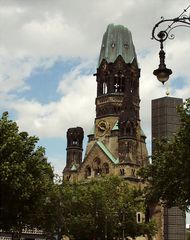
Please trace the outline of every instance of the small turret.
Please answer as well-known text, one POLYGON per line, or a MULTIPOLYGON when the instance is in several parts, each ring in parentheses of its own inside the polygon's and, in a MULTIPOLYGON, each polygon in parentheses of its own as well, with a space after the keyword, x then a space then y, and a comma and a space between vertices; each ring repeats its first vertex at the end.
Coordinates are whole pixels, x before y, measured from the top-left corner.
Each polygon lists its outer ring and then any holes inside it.
POLYGON ((83 143, 84 133, 83 129, 81 127, 78 127, 74 128, 69 128, 67 132, 67 153, 66 166, 64 170, 64 172, 72 171, 74 169, 76 170, 80 165, 82 162, 83 143))
POLYGON ((82 148, 83 140, 84 136, 84 132, 82 128, 81 127, 77 127, 75 128, 69 128, 67 132, 67 149, 72 148, 82 148))

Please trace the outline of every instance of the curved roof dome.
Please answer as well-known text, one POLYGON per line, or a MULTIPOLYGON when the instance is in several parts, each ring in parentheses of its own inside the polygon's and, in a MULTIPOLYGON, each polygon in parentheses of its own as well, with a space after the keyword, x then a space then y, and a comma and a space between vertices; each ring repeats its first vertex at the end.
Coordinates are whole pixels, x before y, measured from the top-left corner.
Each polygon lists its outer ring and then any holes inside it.
POLYGON ((101 63, 104 58, 108 63, 110 62, 114 62, 119 55, 121 55, 126 63, 132 63, 132 62, 136 56, 135 49, 133 44, 131 32, 125 27, 121 25, 119 25, 109 24, 105 33, 104 32, 101 48, 98 65, 99 67, 101 63))

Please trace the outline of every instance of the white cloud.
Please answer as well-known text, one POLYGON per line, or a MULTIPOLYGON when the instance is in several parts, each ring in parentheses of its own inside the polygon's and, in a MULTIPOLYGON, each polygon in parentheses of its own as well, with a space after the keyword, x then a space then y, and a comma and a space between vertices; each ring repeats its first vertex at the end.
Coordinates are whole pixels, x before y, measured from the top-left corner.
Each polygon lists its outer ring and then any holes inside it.
MULTIPOLYGON (((143 128, 150 140, 150 109, 151 99, 164 96, 166 91, 151 73, 159 64, 158 54, 159 50, 159 43, 150 39, 153 26, 163 16, 170 18, 178 16, 185 7, 189 5, 189 1, 171 0, 162 0, 158 1, 148 0, 98 0, 94 1, 84 0, 45 0, 35 0, 31 1, 13 0, 6 1, 0 0, 0 87, 0 109, 10 109, 16 111, 18 122, 22 130, 28 131, 41 137, 55 137, 64 136, 67 128, 75 126, 82 126, 87 133, 93 123, 95 114, 95 107, 94 100, 96 93, 96 80, 87 69, 92 67, 96 73, 95 60, 99 53, 102 36, 108 24, 112 23, 125 25, 131 30, 141 71, 140 91, 141 95, 141 116, 143 128), (31 87, 26 81, 36 69, 47 69, 60 59, 80 58, 81 62, 67 74, 63 73, 63 77, 59 84, 58 91, 61 98, 55 102, 50 102, 45 104, 32 100, 21 99, 17 96, 18 91, 32 91, 31 87)), ((170 91, 174 96, 188 98, 190 93, 189 65, 190 59, 189 30, 180 28, 176 32, 176 37, 173 41, 167 40, 164 46, 166 53, 166 63, 168 68, 172 68, 173 73, 170 80, 170 91), (182 77, 185 84, 179 88, 173 87, 174 80, 182 77)))
POLYGON ((19 92, 29 90, 30 88, 26 81, 29 76, 38 68, 45 70, 51 67, 57 59, 53 58, 35 58, 30 56, 24 57, 19 57, 21 56, 15 57, 2 55, 1 53, 0 58, 0 64, 1 68, 0 75, 0 86, 1 84, 0 93, 0 97, 1 101, 3 97, 6 94, 19 92))
MULTIPOLYGON (((148 55, 144 58, 137 57, 142 69, 141 79, 142 117, 148 129, 150 116, 143 113, 144 106, 150 106, 150 99, 163 95, 163 91, 152 75, 152 71, 158 64, 158 56, 156 50, 159 51, 159 45, 154 41, 150 41, 151 31, 154 24, 162 15, 170 17, 178 15, 182 9, 180 0, 176 0, 174 5, 172 0, 164 1, 145 1, 141 0, 133 1, 129 1, 121 0, 117 2, 111 0, 91 2, 86 0, 81 0, 74 3, 71 1, 64 1, 57 0, 54 2, 47 0, 45 6, 43 1, 24 2, 19 0, 15 1, 2 1, 0 13, 1 23, 0 51, 1 53, 0 62, 3 70, 1 72, 1 90, 2 94, 15 90, 25 90, 31 87, 26 84, 27 77, 42 63, 43 59, 52 59, 52 63, 59 57, 94 57, 98 55, 102 35, 105 30, 107 24, 111 22, 120 23, 129 27, 132 32, 137 52, 138 53, 148 50, 148 55)), ((59 109, 58 105, 62 102, 67 106, 67 103, 71 102, 78 89, 83 86, 79 82, 85 82, 85 88, 88 89, 88 83, 86 75, 80 75, 79 69, 73 69, 73 72, 66 76, 59 84, 59 91, 63 94, 67 94, 58 102, 49 104, 44 106, 39 103, 29 102, 22 100, 18 103, 21 113, 22 105, 40 106, 41 111, 47 113, 49 117, 54 109, 59 109), (52 109, 51 105, 55 105, 52 109)), ((188 60, 187 51, 189 48, 187 37, 185 43, 183 35, 178 34, 177 38, 166 46, 168 66, 175 66, 174 71, 175 75, 183 74, 188 75, 188 60), (179 65, 179 59, 187 59, 187 60, 181 60, 179 65)), ((189 86, 188 87, 176 90, 176 94, 188 96, 189 86)), ((40 129, 42 117, 40 117, 41 121, 37 121, 38 128, 40 129)), ((32 116, 36 116, 35 112, 32 116)), ((68 114, 65 114, 66 119, 68 114)))
POLYGON ((18 100, 11 104, 11 102, 9 107, 13 108, 17 113, 17 121, 22 130, 28 131, 41 137, 61 137, 65 135, 65 133, 69 127, 82 126, 87 133, 91 128, 93 124, 93 119, 95 116, 95 107, 94 102, 96 90, 96 83, 95 78, 91 75, 83 75, 81 72, 86 64, 84 64, 78 66, 73 72, 69 72, 60 83, 59 90, 64 94, 59 101, 55 102, 51 102, 47 104, 43 105, 41 103, 34 101, 27 101, 23 99, 18 100))

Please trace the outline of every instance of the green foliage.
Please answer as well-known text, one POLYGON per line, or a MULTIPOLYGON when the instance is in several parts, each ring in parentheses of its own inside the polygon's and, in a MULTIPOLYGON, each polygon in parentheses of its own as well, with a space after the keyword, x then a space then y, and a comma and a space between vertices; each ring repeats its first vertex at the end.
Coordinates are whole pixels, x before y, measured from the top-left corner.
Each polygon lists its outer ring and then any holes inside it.
POLYGON ((143 235, 152 236, 155 232, 155 226, 153 222, 136 224, 136 212, 145 212, 145 206, 141 191, 128 186, 127 182, 118 177, 101 178, 87 182, 71 184, 67 182, 62 183, 53 181, 54 176, 52 168, 45 157, 45 152, 44 148, 36 146, 38 138, 33 136, 29 136, 27 132, 20 132, 16 123, 8 119, 8 113, 4 113, 0 121, 0 187, 1 199, 0 204, 1 216, 1 224, 0 228, 4 230, 10 230, 21 232, 22 228, 26 226, 41 228, 51 236, 55 236, 55 232, 60 237, 64 234, 69 236, 74 239, 84 240, 96 238, 104 239, 106 234, 109 239, 117 236, 121 237, 124 231, 125 235, 133 237, 143 235))
POLYGON ((155 231, 155 226, 152 222, 137 224, 136 219, 136 211, 144 212, 145 208, 143 200, 141 196, 141 191, 129 187, 126 181, 118 177, 109 177, 82 183, 69 184, 64 182, 63 185, 59 186, 59 199, 58 203, 53 197, 47 206, 48 214, 53 210, 55 214, 55 218, 52 214, 55 224, 52 228, 62 230, 61 234, 69 235, 71 238, 78 239, 88 239, 99 238, 104 239, 106 234, 109 240, 110 239, 117 236, 122 237, 123 230, 125 232, 125 236, 129 236, 133 237, 146 234, 149 236, 154 235, 155 231))
POLYGON ((36 226, 38 221, 39 215, 42 206, 45 200, 48 191, 52 188, 53 182, 53 173, 52 168, 45 157, 45 149, 41 147, 36 147, 36 143, 38 142, 38 138, 34 136, 29 136, 27 132, 20 132, 16 123, 8 119, 8 113, 4 112, 0 121, 0 181, 1 203, 1 228, 6 230, 13 229, 20 231, 23 226, 28 224, 32 226, 36 226))
POLYGON ((147 200, 153 202, 157 202, 160 200, 169 207, 178 206, 183 209, 187 210, 190 203, 190 193, 189 189, 190 183, 190 99, 187 99, 184 105, 180 106, 178 109, 181 121, 181 126, 179 130, 175 136, 171 139, 162 139, 156 143, 155 151, 152 157, 152 164, 140 170, 140 174, 144 179, 149 182, 146 191, 147 200))

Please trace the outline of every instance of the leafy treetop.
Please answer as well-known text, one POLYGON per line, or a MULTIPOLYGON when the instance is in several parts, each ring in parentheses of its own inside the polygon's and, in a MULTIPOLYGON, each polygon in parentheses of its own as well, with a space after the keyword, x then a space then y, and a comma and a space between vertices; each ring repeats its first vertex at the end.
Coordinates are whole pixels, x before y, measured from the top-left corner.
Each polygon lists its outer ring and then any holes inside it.
POLYGON ((41 211, 41 207, 45 200, 47 193, 53 185, 53 171, 45 156, 45 149, 42 147, 37 147, 38 138, 34 136, 29 136, 27 132, 20 132, 16 122, 8 119, 8 114, 6 111, 0 119, 0 177, 1 207, 1 229, 9 230, 12 229, 20 230, 23 226, 27 224, 35 226, 37 225, 37 219, 41 211))
POLYGON ((181 125, 179 130, 176 134, 172 139, 162 139, 156 142, 156 146, 152 158, 152 164, 140 170, 140 175, 149 183, 145 189, 146 197, 149 202, 157 202, 161 200, 163 204, 167 205, 169 207, 178 206, 182 209, 187 210, 190 205, 190 97, 184 104, 178 107, 178 110, 181 121, 181 125))

